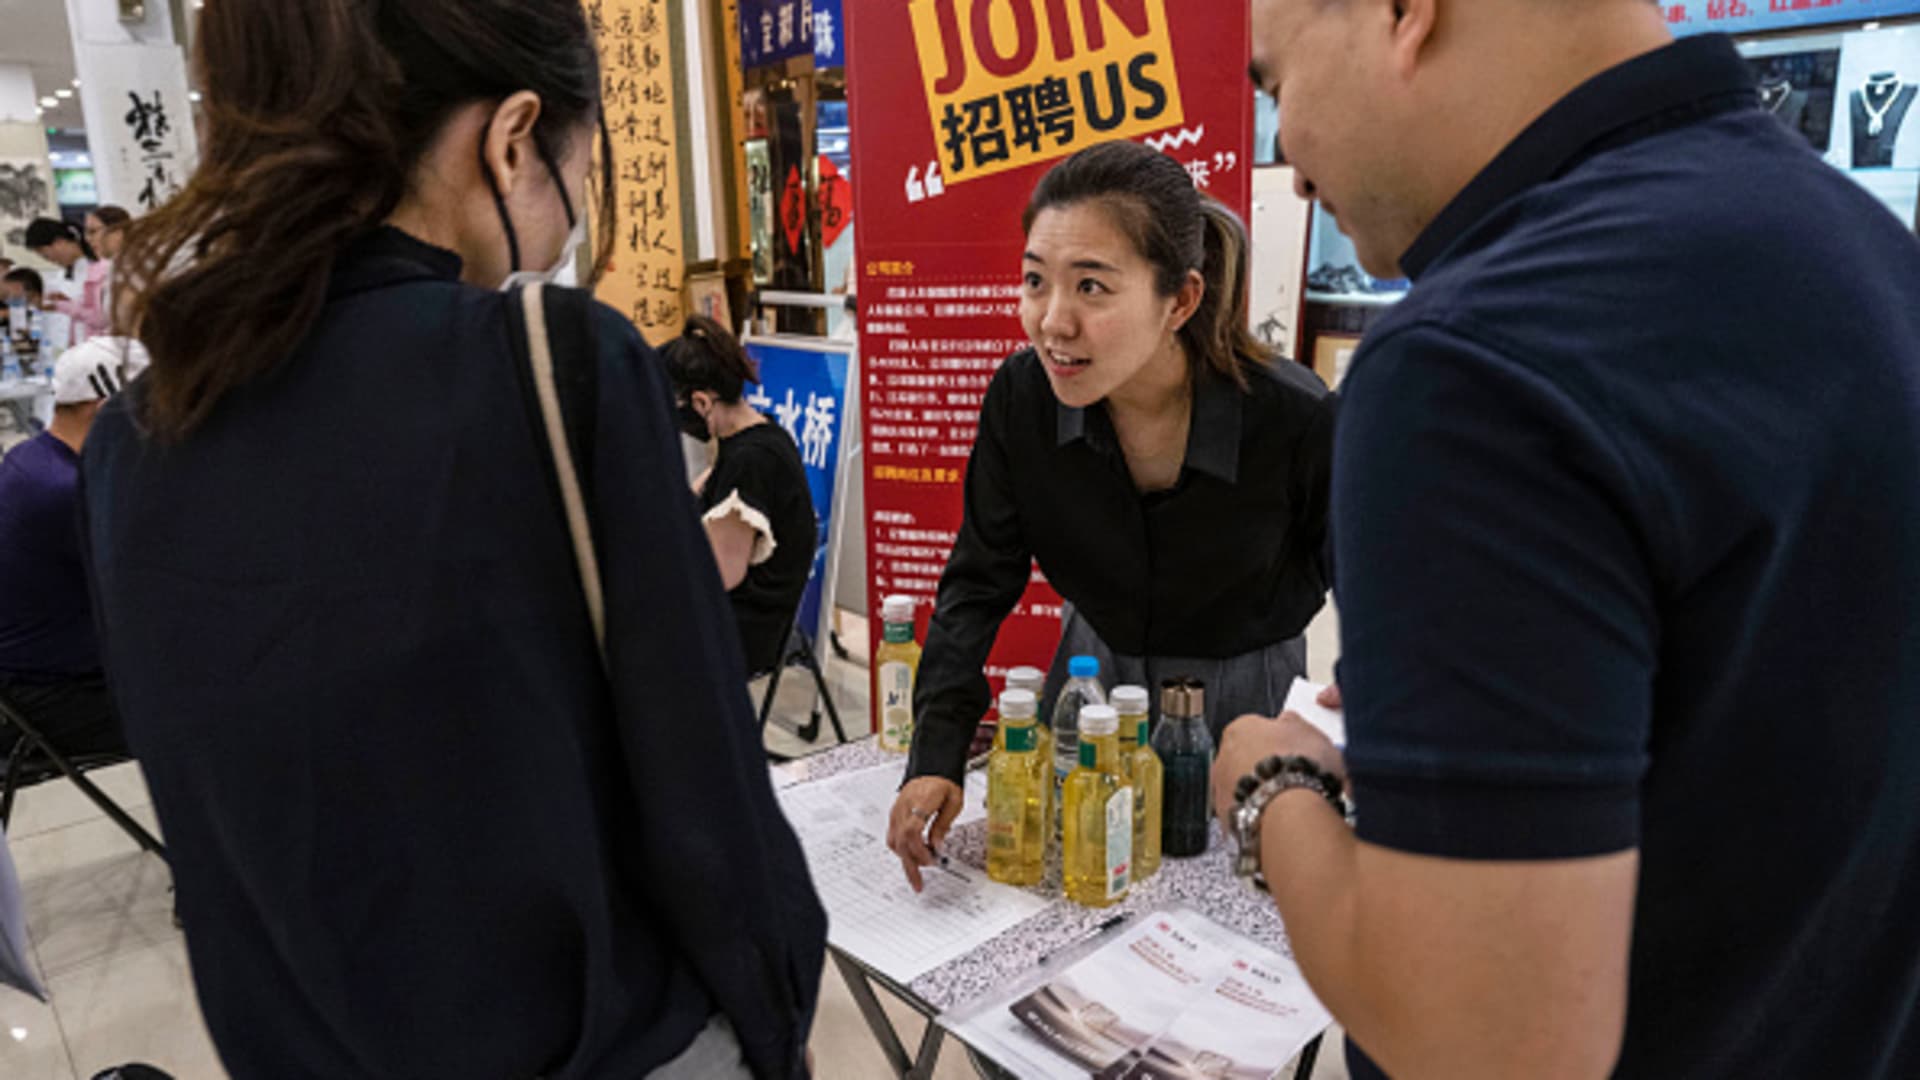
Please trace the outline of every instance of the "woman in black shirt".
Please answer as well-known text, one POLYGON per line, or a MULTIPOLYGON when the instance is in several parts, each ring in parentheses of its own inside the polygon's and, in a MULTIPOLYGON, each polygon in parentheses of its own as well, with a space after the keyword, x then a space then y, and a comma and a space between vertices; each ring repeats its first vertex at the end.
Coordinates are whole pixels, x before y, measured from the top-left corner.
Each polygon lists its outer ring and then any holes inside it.
POLYGON ((515 348, 529 340, 514 282, 546 280, 573 261, 593 192, 602 259, 612 239, 611 159, 590 185, 601 111, 599 54, 579 0, 220 0, 202 10, 197 38, 207 120, 201 163, 185 190, 131 227, 119 267, 153 367, 95 423, 82 470, 104 664, 165 829, 198 995, 225 1071, 237 1080, 370 1080, 377 1077, 800 1078, 824 957, 824 922, 797 842, 772 796, 723 593, 692 509, 667 380, 630 320, 572 290, 545 290, 556 365, 574 376, 564 403, 606 603, 603 641, 590 617, 540 405, 515 348))
POLYGON ((791 435, 743 400, 745 385, 759 382, 758 370, 736 339, 714 320, 695 315, 687 321, 682 336, 664 347, 661 354, 675 391, 682 430, 692 438, 719 443, 715 465, 695 484, 704 523, 731 600, 750 675, 764 674, 777 667, 816 559, 817 522, 803 461, 791 435))
POLYGON ((907 781, 891 814, 890 843, 915 887, 962 805, 962 776, 975 730, 990 704, 983 669, 1000 624, 1024 593, 1034 560, 1069 604, 1047 696, 1057 694, 1070 655, 1096 655, 1108 686, 1188 676, 1205 678, 1214 732, 1243 713, 1276 714, 1306 662, 1303 631, 1324 604, 1328 576, 1324 565, 1333 404, 1323 384, 1300 364, 1278 360, 1247 331, 1248 238, 1228 209, 1197 192, 1187 172, 1169 157, 1138 144, 1119 141, 1085 150, 1047 174, 1027 207, 1022 319, 1032 345, 1004 364, 988 390, 966 478, 964 521, 940 587, 915 688, 916 730, 907 781))

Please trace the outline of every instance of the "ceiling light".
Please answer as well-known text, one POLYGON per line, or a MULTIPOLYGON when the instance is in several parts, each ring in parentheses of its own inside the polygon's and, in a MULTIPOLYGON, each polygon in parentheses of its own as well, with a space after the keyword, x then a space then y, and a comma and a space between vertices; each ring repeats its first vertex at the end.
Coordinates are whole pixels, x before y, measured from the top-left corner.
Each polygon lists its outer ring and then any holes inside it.
POLYGON ((64 100, 73 97, 74 92, 71 89, 63 88, 55 91, 54 96, 59 99, 64 100))
POLYGON ((56 108, 59 104, 59 100, 53 97, 49 96, 40 99, 39 104, 45 108, 56 108))

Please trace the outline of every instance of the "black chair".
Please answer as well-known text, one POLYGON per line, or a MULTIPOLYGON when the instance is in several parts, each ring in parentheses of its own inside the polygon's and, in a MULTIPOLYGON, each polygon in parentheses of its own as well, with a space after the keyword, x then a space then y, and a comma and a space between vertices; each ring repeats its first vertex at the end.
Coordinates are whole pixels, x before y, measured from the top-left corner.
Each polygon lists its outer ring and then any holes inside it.
POLYGON ((0 735, 10 731, 16 736, 12 752, 6 763, 6 774, 0 781, 0 828, 10 823, 15 796, 19 790, 62 776, 67 778, 109 818, 143 849, 167 861, 167 853, 163 844, 87 777, 87 772, 131 761, 132 757, 122 754, 89 754, 71 758, 59 752, 12 702, 0 694, 0 735))
MULTIPOLYGON (((821 734, 822 705, 840 743, 844 744, 849 741, 817 656, 807 635, 796 625, 790 627, 782 653, 782 660, 769 672, 756 673, 755 678, 770 674, 769 683, 761 704, 759 721, 763 739, 784 671, 797 663, 810 671, 817 687, 819 697, 808 723, 797 732, 804 741, 811 742, 821 734)), ((785 756, 768 751, 768 756, 778 761, 788 760, 785 756)))

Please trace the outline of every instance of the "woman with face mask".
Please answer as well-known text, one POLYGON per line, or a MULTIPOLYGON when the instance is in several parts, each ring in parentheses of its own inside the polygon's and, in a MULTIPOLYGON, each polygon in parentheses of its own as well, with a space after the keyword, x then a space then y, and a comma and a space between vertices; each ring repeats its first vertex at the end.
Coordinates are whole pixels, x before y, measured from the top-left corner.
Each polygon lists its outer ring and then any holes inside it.
POLYGON ((1021 318, 1032 345, 1003 364, 987 393, 966 477, 964 521, 941 583, 917 679, 913 755, 889 824, 890 842, 915 889, 963 804, 962 777, 976 728, 990 704, 984 666, 1001 623, 1023 595, 1035 560, 1068 605, 1047 697, 1059 693, 1071 656, 1094 655, 1108 687, 1186 677, 1204 679, 1213 734, 1242 713, 1276 714, 1307 662, 1303 632, 1324 603, 1328 577, 1324 562, 1334 403, 1316 376, 1296 363, 1276 358, 1247 331, 1247 234, 1230 210, 1200 193, 1177 161, 1138 144, 1123 141, 1087 149, 1055 168, 1039 184, 1026 211, 1021 318))
POLYGON ((206 127, 200 166, 185 192, 131 227, 119 265, 134 329, 153 354, 150 374, 95 426, 84 464, 85 507, 106 666, 166 833, 200 1002, 227 1071, 240 1080, 398 1077, 799 1078, 824 956, 824 925, 797 843, 773 800, 712 552, 692 515, 661 512, 688 501, 670 385, 630 322, 582 299, 577 369, 597 385, 568 424, 605 602, 604 649, 597 643, 539 401, 516 356, 519 298, 500 291, 571 264, 592 202, 603 262, 615 216, 605 173, 590 178, 601 121, 599 57, 579 0, 221 0, 202 11, 197 38, 206 127))
POLYGON ((682 432, 697 440, 717 443, 715 465, 695 487, 702 518, 734 610, 749 673, 759 675, 772 671, 779 663, 815 561, 818 528, 804 463, 791 435, 744 400, 745 385, 758 382, 759 372, 738 341, 721 324, 703 316, 692 316, 680 337, 662 348, 661 357, 674 389, 682 432))

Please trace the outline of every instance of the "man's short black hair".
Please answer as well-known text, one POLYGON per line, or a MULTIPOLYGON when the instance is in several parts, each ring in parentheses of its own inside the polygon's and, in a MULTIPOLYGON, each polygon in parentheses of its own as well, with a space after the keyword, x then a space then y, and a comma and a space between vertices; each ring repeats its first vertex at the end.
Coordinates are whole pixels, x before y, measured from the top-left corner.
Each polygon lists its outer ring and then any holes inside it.
POLYGON ((25 235, 25 243, 29 250, 38 251, 49 246, 62 239, 72 240, 78 244, 79 237, 74 227, 65 221, 51 218, 40 218, 30 222, 25 235))
POLYGON ((35 270, 23 267, 14 269, 6 274, 3 280, 8 283, 21 283, 29 294, 44 294, 44 282, 42 276, 35 270))

